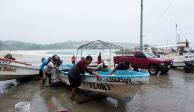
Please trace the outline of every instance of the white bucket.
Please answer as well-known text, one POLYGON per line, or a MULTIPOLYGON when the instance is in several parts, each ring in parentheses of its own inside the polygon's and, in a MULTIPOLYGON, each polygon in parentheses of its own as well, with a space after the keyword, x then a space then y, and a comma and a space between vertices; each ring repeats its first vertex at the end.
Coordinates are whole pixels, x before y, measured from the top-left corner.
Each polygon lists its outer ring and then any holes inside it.
POLYGON ((26 101, 25 102, 21 102, 16 104, 15 107, 15 112, 30 112, 30 102, 26 101))

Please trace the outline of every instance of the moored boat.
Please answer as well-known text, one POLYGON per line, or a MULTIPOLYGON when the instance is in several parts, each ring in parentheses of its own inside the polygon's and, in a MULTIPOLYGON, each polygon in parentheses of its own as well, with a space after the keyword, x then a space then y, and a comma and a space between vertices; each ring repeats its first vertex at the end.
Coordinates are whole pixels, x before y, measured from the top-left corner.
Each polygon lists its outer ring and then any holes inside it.
POLYGON ((2 58, 0 58, 0 81, 5 80, 17 79, 26 78, 32 76, 38 75, 39 73, 39 68, 35 67, 30 64, 27 63, 14 60, 2 58))
POLYGON ((173 60, 173 62, 172 66, 175 67, 184 67, 185 65, 185 61, 194 61, 194 56, 191 52, 191 54, 189 53, 187 54, 186 54, 182 56, 175 57, 173 60))
MULTIPOLYGON (((143 73, 134 71, 122 70, 117 70, 113 75, 109 75, 112 71, 113 70, 110 70, 106 71, 97 71, 100 75, 100 79, 98 80, 97 81, 96 76, 88 74, 87 73, 82 75, 82 82, 80 87, 79 87, 80 89, 88 91, 93 92, 107 96, 120 99, 124 99, 129 97, 133 97, 142 86, 143 85, 149 83, 149 74, 147 73, 143 73)), ((68 78, 67 72, 62 71, 58 72, 60 71, 56 72, 58 79, 65 83, 65 84, 70 85, 68 78)))

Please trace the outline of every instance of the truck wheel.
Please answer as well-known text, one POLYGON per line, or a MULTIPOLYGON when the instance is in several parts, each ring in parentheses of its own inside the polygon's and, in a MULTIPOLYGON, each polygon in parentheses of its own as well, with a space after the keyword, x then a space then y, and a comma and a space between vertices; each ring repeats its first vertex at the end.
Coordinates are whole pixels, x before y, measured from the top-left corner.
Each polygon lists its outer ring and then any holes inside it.
POLYGON ((169 70, 169 68, 166 69, 162 71, 161 72, 161 73, 166 74, 169 70))
POLYGON ((187 74, 188 73, 190 72, 190 69, 186 66, 185 65, 184 70, 187 74))
POLYGON ((174 66, 169 67, 175 69, 178 67, 174 66))
POLYGON ((158 74, 159 70, 157 66, 155 65, 150 65, 148 69, 148 71, 151 75, 155 75, 158 74))

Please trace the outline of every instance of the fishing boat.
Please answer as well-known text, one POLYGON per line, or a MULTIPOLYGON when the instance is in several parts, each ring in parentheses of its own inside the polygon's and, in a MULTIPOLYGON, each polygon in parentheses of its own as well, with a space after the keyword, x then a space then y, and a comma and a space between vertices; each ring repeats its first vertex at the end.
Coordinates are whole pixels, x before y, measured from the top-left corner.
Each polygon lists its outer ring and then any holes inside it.
MULTIPOLYGON (((137 92, 137 91, 141 89, 142 85, 149 83, 149 74, 147 73, 143 73, 134 71, 122 70, 117 70, 113 75, 109 75, 112 71, 113 70, 109 70, 107 71, 97 71, 100 75, 100 79, 98 79, 97 81, 96 76, 88 74, 88 73, 82 75, 82 80, 81 85, 79 88, 83 90, 93 92, 107 96, 119 99, 124 99, 129 97, 133 97, 137 92)), ((70 85, 68 78, 68 75, 67 68, 66 66, 65 70, 57 71, 56 72, 58 79, 64 83, 68 85, 70 85)), ((70 66, 69 64, 68 66, 70 66)))
MULTIPOLYGON (((138 90, 140 90, 143 85, 149 83, 149 75, 148 73, 144 73, 132 71, 124 70, 118 70, 111 75, 108 75, 113 71, 110 69, 106 71, 97 71, 101 77, 97 80, 96 76, 86 73, 82 75, 81 84, 81 85, 79 88, 79 89, 92 92, 103 95, 119 99, 124 99, 132 97, 136 94, 138 90)), ((77 54, 78 56, 78 51, 81 50, 81 56, 80 56, 82 59, 82 51, 83 49, 92 50, 102 50, 109 49, 110 51, 110 60, 111 58, 111 49, 123 49, 123 47, 119 46, 106 42, 99 40, 98 40, 80 46, 80 47, 77 48, 77 54)), ((56 71, 56 79, 58 79, 68 85, 70 85, 68 78, 68 70, 74 65, 70 64, 65 64, 67 65, 62 65, 60 68, 60 70, 53 70, 56 71)), ((96 67, 96 65, 92 64, 91 64, 87 67, 96 67)))
POLYGON ((186 54, 185 54, 181 56, 175 57, 171 60, 173 60, 173 62, 172 66, 175 67, 184 67, 185 65, 185 61, 194 61, 194 54, 192 53, 188 53, 186 54))
POLYGON ((0 81, 5 80, 17 79, 26 78, 31 76, 35 76, 39 74, 39 68, 35 67, 30 64, 23 62, 18 61, 4 58, 0 58, 0 81))

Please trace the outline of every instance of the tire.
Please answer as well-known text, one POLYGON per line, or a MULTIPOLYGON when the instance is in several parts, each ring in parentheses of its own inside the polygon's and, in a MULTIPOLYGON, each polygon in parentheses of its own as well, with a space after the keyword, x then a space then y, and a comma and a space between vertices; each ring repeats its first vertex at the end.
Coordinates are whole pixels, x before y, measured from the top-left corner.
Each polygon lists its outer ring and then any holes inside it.
POLYGON ((150 74, 151 75, 157 75, 159 71, 159 70, 158 66, 154 65, 150 65, 148 69, 148 71, 150 74))
POLYGON ((169 68, 164 69, 166 70, 161 71, 162 74, 166 74, 169 70, 169 68))
POLYGON ((175 69, 178 67, 174 66, 169 67, 175 69))
POLYGON ((184 68, 184 70, 187 74, 188 73, 191 71, 186 65, 184 68))

